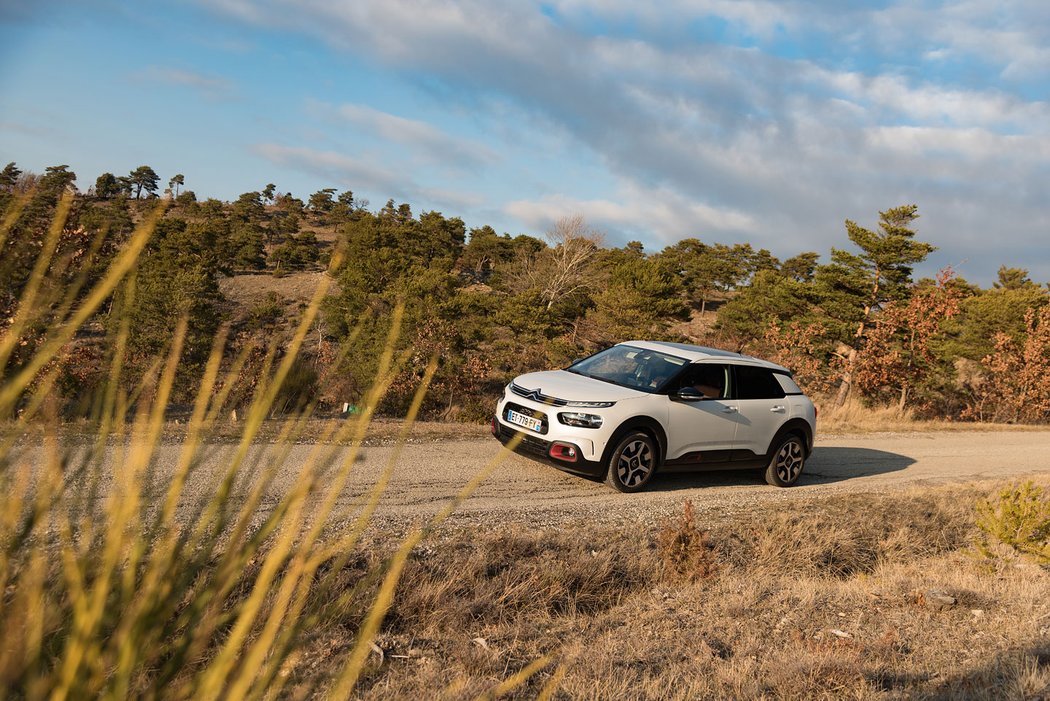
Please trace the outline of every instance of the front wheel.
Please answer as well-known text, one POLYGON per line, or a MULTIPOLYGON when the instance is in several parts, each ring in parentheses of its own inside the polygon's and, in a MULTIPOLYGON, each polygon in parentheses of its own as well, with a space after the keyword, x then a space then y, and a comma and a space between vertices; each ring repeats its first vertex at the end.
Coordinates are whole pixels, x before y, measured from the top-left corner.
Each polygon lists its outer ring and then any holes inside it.
POLYGON ((793 434, 786 437, 779 445, 775 451, 765 473, 766 481, 771 485, 781 487, 787 487, 796 483, 804 468, 805 456, 805 447, 800 436, 793 434))
POLYGON ((612 454, 607 468, 606 483, 618 491, 627 493, 641 491, 649 481, 657 468, 659 452, 654 440, 647 434, 640 432, 633 432, 624 437, 617 445, 612 454))

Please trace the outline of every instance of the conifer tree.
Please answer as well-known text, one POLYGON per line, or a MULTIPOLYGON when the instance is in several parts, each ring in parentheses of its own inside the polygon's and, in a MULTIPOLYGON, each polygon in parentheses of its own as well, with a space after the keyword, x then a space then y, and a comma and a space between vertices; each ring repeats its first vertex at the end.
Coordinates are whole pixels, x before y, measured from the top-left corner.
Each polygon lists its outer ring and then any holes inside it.
POLYGON ((854 253, 833 247, 831 255, 832 262, 818 269, 817 280, 824 297, 822 304, 829 316, 843 325, 855 327, 853 333, 844 339, 847 347, 836 402, 837 406, 844 404, 849 395, 858 352, 862 347, 874 313, 889 301, 902 299, 907 296, 913 265, 922 261, 936 249, 932 245, 914 239, 915 232, 910 226, 919 217, 917 205, 904 205, 881 212, 877 231, 869 230, 850 220, 845 223, 848 237, 860 252, 854 253))

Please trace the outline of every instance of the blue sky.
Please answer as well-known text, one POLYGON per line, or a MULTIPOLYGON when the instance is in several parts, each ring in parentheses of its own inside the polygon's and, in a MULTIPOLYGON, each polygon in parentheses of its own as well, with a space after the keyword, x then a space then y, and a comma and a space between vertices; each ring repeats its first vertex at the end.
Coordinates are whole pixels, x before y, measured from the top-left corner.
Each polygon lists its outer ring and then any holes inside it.
POLYGON ((1044 0, 861 2, 807 0, 571 0, 491 2, 472 0, 214 0, 207 2, 132 3, 115 0, 0 2, 0 160, 39 172, 49 165, 70 164, 84 190, 103 172, 125 173, 145 162, 165 179, 180 172, 197 195, 230 199, 268 184, 304 198, 321 187, 349 188, 376 208, 391 198, 507 232, 540 234, 561 216, 580 213, 615 246, 637 238, 652 252, 685 237, 766 247, 779 256, 845 245, 844 218, 873 227, 879 210, 910 202, 920 205, 919 236, 940 247, 921 273, 952 263, 966 278, 988 285, 1000 264, 1029 268, 1036 281, 1050 281, 1050 4, 1044 0))

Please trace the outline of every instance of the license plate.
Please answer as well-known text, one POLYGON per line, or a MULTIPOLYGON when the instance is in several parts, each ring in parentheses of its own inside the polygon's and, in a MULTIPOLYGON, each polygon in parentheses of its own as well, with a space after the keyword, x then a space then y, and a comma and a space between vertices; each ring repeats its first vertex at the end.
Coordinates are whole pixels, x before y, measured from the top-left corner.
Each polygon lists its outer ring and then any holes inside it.
POLYGON ((539 432, 542 426, 542 422, 539 420, 508 409, 506 418, 508 422, 525 427, 531 430, 539 432))

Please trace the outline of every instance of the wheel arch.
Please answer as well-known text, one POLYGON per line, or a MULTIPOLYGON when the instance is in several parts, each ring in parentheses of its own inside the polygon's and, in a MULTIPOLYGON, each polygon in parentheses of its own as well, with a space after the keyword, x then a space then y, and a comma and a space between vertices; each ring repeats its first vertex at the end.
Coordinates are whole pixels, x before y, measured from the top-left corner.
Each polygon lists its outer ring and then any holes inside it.
POLYGON ((772 458, 772 453, 787 436, 791 434, 798 434, 803 439, 807 458, 812 453, 814 436, 812 427, 805 419, 795 417, 784 423, 776 433, 768 446, 766 454, 767 458, 772 458))
POLYGON ((666 456, 667 446, 667 436, 663 428, 657 420, 648 416, 635 416, 622 422, 613 433, 607 443, 602 455, 602 463, 607 465, 616 446, 625 435, 632 431, 639 430, 648 434, 655 440, 659 453, 658 469, 662 465, 666 456))

